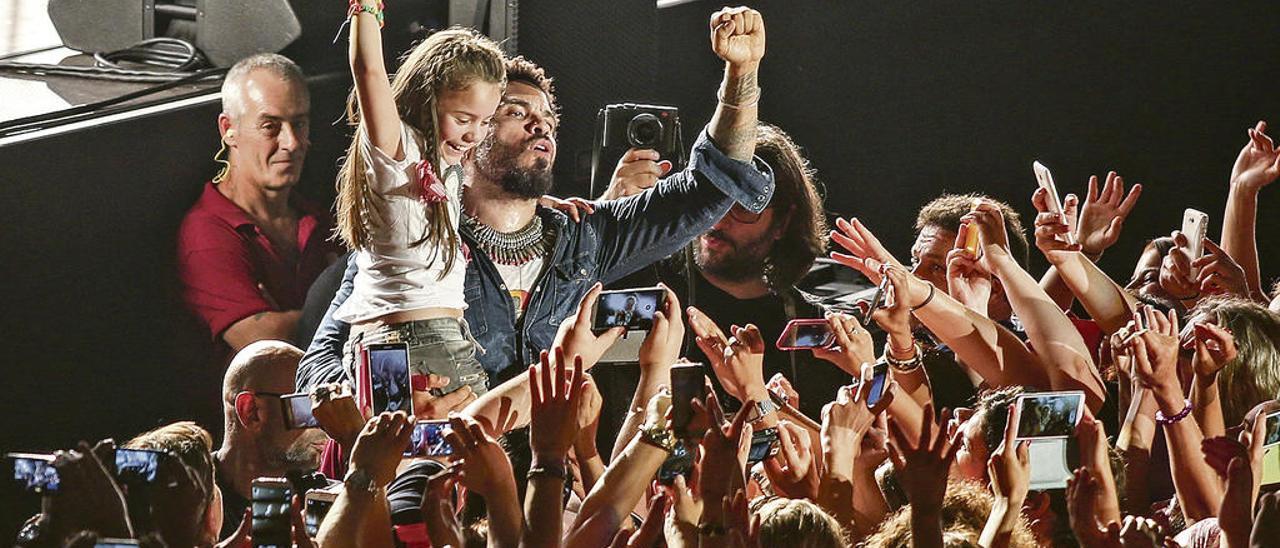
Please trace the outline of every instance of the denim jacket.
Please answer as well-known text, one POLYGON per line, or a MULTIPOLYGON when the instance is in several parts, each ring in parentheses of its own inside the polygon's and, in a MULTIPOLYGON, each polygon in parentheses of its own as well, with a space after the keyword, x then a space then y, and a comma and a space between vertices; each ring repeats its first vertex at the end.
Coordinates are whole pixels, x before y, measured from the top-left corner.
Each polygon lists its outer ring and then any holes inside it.
MULTIPOLYGON (((688 166, 638 195, 594 204, 596 211, 575 224, 563 213, 540 207, 537 214, 557 232, 556 244, 531 292, 523 317, 517 321, 506 286, 491 260, 478 247, 465 227, 459 233, 471 250, 465 277, 466 321, 483 352, 477 356, 494 383, 499 383, 535 361, 540 351, 550 348, 562 320, 574 313, 582 296, 598 281, 607 284, 668 256, 711 227, 736 203, 757 214, 769 204, 774 188, 772 169, 757 159, 754 166, 728 157, 716 147, 704 129, 693 147, 688 166)), ((297 370, 296 384, 299 391, 308 391, 320 384, 346 380, 341 351, 349 333, 349 325, 332 318, 335 311, 350 296, 357 267, 351 259, 344 274, 344 279, 297 370)))

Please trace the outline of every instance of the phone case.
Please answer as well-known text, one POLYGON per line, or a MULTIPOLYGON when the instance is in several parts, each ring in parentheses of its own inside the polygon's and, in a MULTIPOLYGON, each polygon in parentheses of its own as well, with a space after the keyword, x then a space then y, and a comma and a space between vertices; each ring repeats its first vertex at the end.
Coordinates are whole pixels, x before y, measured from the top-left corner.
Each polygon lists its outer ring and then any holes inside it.
MULTIPOLYGON (((1038 185, 1048 191, 1049 208, 1051 212, 1062 214, 1065 211, 1059 194, 1056 188, 1053 177, 1049 169, 1038 160, 1033 163, 1033 170, 1036 176, 1038 185)), ((1076 244, 1074 234, 1068 232, 1066 236, 1069 244, 1076 244)))
MULTIPOLYGON (((808 350, 816 347, 802 346, 791 346, 786 344, 788 337, 798 326, 805 325, 827 325, 826 319, 793 319, 788 322, 774 345, 780 350, 788 351, 793 350, 808 350)), ((828 348, 834 344, 834 336, 830 344, 818 348, 828 348)), ((869 318, 870 313, 866 314, 869 318)), ((876 297, 879 298, 879 292, 876 297)))
MULTIPOLYGON (((1181 231, 1188 240, 1187 252, 1191 261, 1195 261, 1203 255, 1203 241, 1207 234, 1208 217, 1206 213, 1191 208, 1187 208, 1184 212, 1181 231)), ((1198 269, 1192 267, 1192 276, 1198 275, 1198 269)))
POLYGON ((1014 417, 1015 431, 1015 439, 1051 439, 1068 437, 1072 434, 1042 436, 1023 436, 1018 431, 1022 422, 1022 416, 1024 409, 1024 401, 1031 399, 1039 399, 1048 397, 1071 396, 1078 398, 1073 415, 1070 419, 1070 425, 1072 432, 1077 425, 1082 415, 1085 402, 1083 391, 1060 391, 1056 392, 1045 392, 1025 393, 1019 396, 1015 403, 1015 413, 1014 417))

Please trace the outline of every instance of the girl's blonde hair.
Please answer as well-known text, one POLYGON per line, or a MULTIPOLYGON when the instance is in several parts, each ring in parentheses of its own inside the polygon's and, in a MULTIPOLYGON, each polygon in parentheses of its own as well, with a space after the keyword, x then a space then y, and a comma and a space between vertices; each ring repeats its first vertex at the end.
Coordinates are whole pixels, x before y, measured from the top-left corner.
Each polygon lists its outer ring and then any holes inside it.
POLYGON ((1216 296, 1201 301, 1188 317, 1198 313, 1211 314, 1218 325, 1232 331, 1237 349, 1237 357, 1223 367, 1219 374, 1220 401, 1226 425, 1240 424, 1247 412, 1258 403, 1280 397, 1280 325, 1280 318, 1263 306, 1250 300, 1231 296, 1216 296))
MULTIPOLYGON (((438 156, 438 134, 435 113, 438 95, 444 90, 462 90, 478 81, 506 86, 505 59, 496 42, 470 29, 455 27, 434 33, 407 54, 391 83, 398 113, 402 121, 424 135, 423 158, 432 163, 433 169, 438 156)), ((357 139, 352 141, 339 173, 337 184, 337 235, 350 249, 364 249, 371 243, 371 230, 379 220, 372 214, 371 200, 375 198, 365 178, 365 160, 357 139)), ((458 231, 450 221, 447 202, 438 202, 425 205, 429 208, 427 231, 411 245, 430 244, 436 251, 435 259, 443 258, 446 266, 440 276, 447 274, 454 261, 459 245, 458 231)), ((348 102, 348 121, 353 126, 362 126, 353 92, 348 102)))

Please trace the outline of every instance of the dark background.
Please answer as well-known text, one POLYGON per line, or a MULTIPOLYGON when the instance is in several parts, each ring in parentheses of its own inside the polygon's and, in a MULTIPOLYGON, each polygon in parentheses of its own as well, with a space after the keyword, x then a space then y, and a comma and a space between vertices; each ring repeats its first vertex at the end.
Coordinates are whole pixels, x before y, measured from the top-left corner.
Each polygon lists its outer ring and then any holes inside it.
MULTIPOLYGON (((781 1, 752 2, 765 15, 769 47, 762 69, 761 116, 791 132, 821 175, 832 214, 860 216, 900 258, 907 258, 915 209, 941 192, 980 191, 1013 204, 1030 224, 1031 162, 1038 158, 1053 169, 1061 192, 1083 193, 1086 176, 1114 169, 1146 190, 1119 243, 1101 262, 1114 277, 1126 279, 1143 241, 1178 228, 1184 206, 1209 212, 1212 238, 1218 237, 1231 164, 1246 139, 1245 128, 1280 111, 1273 84, 1279 66, 1269 25, 1280 18, 1280 4, 1248 3, 809 2, 781 1)), ((8 336, 0 360, 5 395, 0 401, 0 451, 58 449, 80 440, 112 436, 121 439, 172 420, 194 418, 221 436, 218 395, 222 363, 208 337, 182 308, 173 274, 173 235, 183 214, 214 170, 216 104, 0 147, 0 328, 8 336)), ((518 48, 556 78, 564 116, 557 173, 561 194, 585 194, 592 124, 601 105, 624 100, 663 102, 681 107, 688 143, 710 116, 722 66, 708 45, 708 16, 721 4, 694 2, 661 10, 644 0, 559 2, 522 2, 518 48)), ((331 200, 335 166, 348 138, 336 124, 349 85, 342 70, 313 82, 313 144, 301 191, 316 199, 331 200)), ((1259 217, 1260 251, 1266 276, 1277 244, 1270 194, 1264 193, 1259 217)), ((5 485, 1 536, 37 507, 30 496, 18 501, 5 485)), ((331 60, 345 55, 345 44, 328 45, 325 39, 305 53, 331 60)), ((1043 261, 1033 252, 1034 272, 1043 271, 1043 261)))

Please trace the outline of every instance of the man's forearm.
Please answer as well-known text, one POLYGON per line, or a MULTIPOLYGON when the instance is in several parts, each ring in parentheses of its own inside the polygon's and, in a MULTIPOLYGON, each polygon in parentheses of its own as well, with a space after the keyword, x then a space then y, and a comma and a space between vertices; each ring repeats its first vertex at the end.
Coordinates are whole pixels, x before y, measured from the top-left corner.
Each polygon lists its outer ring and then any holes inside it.
POLYGON ((758 64, 740 66, 727 63, 725 67, 725 74, 720 89, 719 102, 710 124, 710 134, 713 141, 728 157, 749 163, 754 155, 760 91, 758 80, 758 64))
POLYGON ((295 333, 297 324, 301 316, 301 310, 289 310, 287 311, 264 311, 240 320, 233 324, 224 331, 222 337, 234 352, 238 352, 246 346, 254 342, 262 340, 277 340, 291 342, 295 333))
POLYGON ((530 421, 531 400, 529 390, 528 375, 519 374, 478 398, 466 407, 460 414, 474 419, 483 426, 488 434, 496 438, 511 430, 528 425, 530 421))

